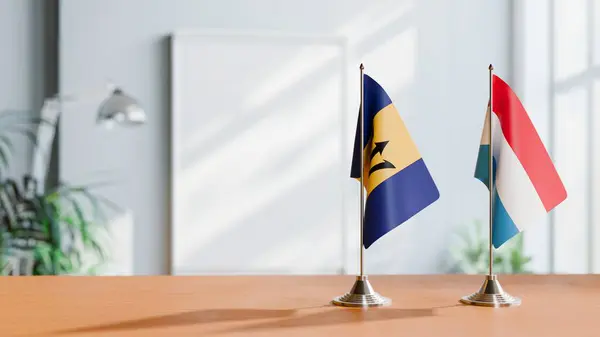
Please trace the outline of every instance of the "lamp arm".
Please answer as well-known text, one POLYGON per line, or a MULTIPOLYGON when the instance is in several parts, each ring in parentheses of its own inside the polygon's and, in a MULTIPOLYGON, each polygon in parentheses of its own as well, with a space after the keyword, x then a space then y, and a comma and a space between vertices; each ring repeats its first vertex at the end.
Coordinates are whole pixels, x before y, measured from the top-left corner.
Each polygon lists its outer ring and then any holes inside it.
POLYGON ((44 103, 40 113, 41 118, 49 123, 43 123, 38 126, 36 137, 38 146, 34 147, 31 170, 33 176, 37 181, 41 182, 38 186, 38 192, 43 192, 49 167, 53 142, 56 132, 57 122, 61 112, 61 101, 55 98, 47 98, 44 103))
POLYGON ((111 92, 117 89, 117 85, 115 85, 113 81, 108 81, 103 89, 98 89, 90 90, 81 94, 77 95, 69 93, 70 94, 60 94, 54 95, 51 99, 58 100, 59 104, 63 103, 72 102, 80 100, 90 99, 97 96, 111 92))

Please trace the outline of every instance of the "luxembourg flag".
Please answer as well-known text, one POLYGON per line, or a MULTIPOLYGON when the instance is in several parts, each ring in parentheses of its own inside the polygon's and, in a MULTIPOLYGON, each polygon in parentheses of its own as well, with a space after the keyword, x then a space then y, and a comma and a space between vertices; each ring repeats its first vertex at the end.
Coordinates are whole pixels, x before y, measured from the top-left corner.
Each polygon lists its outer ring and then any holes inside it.
MULTIPOLYGON (((566 199, 567 195, 565 188, 552 162, 526 111, 518 98, 508 85, 499 76, 493 75, 492 82, 492 129, 494 184, 492 239, 493 244, 496 249, 524 229, 534 221, 545 215, 566 199)), ((490 106, 488 105, 485 125, 483 131, 475 172, 475 178, 479 179, 489 188, 489 153, 490 147, 489 136, 490 132, 489 123, 490 106)))

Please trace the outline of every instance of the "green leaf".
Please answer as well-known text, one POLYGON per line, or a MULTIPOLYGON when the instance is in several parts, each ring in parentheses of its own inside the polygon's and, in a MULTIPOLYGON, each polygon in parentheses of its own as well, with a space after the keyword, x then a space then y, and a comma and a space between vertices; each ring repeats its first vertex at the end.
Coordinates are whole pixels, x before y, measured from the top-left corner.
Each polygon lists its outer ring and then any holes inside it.
POLYGON ((60 216, 57 221, 62 224, 66 224, 66 226, 60 226, 67 230, 71 240, 71 245, 75 244, 77 241, 77 237, 81 236, 80 235, 80 230, 79 226, 75 220, 69 217, 60 216))
POLYGON ((61 228, 60 223, 56 217, 52 205, 41 198, 40 197, 43 212, 42 214, 44 215, 46 220, 49 227, 49 233, 51 244, 59 249, 62 247, 61 244, 62 240, 61 233, 61 228))
MULTIPOLYGON (((500 265, 503 264, 504 260, 503 256, 495 256, 494 258, 494 262, 495 266, 496 264, 500 265)), ((486 260, 486 261, 490 259, 489 258, 487 259, 486 260)))
POLYGON ((91 240, 90 243, 91 245, 93 250, 98 254, 100 261, 104 262, 105 261, 107 260, 107 255, 105 251, 101 246, 96 240, 91 240))
POLYGON ((60 270, 60 274, 69 274, 73 273, 74 269, 74 267, 69 257, 65 256, 65 254, 61 252, 59 259, 60 270))
POLYGON ((52 270, 52 274, 55 275, 60 275, 62 271, 61 268, 61 263, 62 252, 58 249, 53 249, 52 252, 52 263, 53 265, 52 270))
POLYGON ((66 199, 70 201, 76 215, 77 220, 79 227, 80 232, 81 230, 81 237, 84 244, 85 244, 90 240, 89 235, 89 224, 79 203, 75 198, 71 197, 66 197, 66 199))
POLYGON ((77 272, 80 270, 83 263, 81 256, 81 252, 74 250, 70 255, 70 261, 74 271, 77 272))
POLYGON ((0 154, 3 158, 4 163, 5 161, 5 166, 8 166, 8 159, 14 152, 14 147, 13 143, 10 138, 6 135, 2 134, 0 134, 0 154))
POLYGON ((85 274, 90 275, 96 275, 98 274, 98 270, 104 266, 105 262, 99 262, 88 268, 85 272, 85 274))
POLYGON ((51 254, 52 249, 48 244, 41 242, 36 245, 34 252, 34 257, 36 261, 41 261, 43 268, 47 271, 51 271, 53 267, 52 259, 51 254))

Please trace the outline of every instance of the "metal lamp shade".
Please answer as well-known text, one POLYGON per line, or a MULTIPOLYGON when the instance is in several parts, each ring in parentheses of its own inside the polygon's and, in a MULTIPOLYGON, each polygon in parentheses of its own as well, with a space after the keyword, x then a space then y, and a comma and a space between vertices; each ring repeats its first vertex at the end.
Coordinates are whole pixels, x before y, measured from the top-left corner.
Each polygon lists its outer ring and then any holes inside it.
POLYGON ((97 122, 109 126, 115 123, 125 125, 140 125, 146 123, 146 115, 143 109, 135 99, 126 94, 120 89, 115 89, 108 98, 103 101, 100 106, 98 112, 97 122))

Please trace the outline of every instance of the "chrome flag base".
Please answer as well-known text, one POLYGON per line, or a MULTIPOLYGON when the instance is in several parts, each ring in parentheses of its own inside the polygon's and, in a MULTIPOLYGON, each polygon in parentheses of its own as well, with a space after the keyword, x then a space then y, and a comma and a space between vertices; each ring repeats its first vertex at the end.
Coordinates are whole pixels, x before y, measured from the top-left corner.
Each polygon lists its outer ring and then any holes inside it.
POLYGON ((522 303, 520 299, 512 296, 503 290, 498 280, 496 275, 486 275, 486 278, 479 291, 468 296, 464 296, 460 300, 462 304, 490 307, 505 307, 518 306, 522 303))
POLYGON ((364 276, 358 276, 351 290, 347 293, 332 300, 333 305, 346 307, 373 307, 386 306, 391 304, 391 300, 375 292, 370 284, 366 275, 364 276))

